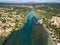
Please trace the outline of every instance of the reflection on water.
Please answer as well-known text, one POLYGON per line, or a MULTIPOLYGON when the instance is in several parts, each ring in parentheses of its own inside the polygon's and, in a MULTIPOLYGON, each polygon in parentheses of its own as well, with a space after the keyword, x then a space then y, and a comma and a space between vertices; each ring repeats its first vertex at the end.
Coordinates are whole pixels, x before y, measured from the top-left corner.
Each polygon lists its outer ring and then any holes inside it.
POLYGON ((27 19, 27 23, 25 25, 21 30, 15 31, 7 37, 4 43, 2 44, 5 45, 48 45, 48 35, 47 34, 49 33, 47 33, 42 25, 38 23, 39 24, 34 23, 37 22, 38 19, 35 19, 37 18, 33 16, 33 11, 34 13, 33 9, 28 15, 27 19))

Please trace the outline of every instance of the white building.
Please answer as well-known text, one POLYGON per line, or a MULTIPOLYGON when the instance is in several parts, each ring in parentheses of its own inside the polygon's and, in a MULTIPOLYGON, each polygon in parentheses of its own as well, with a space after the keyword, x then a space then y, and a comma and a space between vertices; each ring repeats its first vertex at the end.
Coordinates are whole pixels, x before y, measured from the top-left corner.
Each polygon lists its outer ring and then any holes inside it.
POLYGON ((38 23, 42 24, 43 23, 43 19, 39 19, 41 20, 38 20, 38 23))

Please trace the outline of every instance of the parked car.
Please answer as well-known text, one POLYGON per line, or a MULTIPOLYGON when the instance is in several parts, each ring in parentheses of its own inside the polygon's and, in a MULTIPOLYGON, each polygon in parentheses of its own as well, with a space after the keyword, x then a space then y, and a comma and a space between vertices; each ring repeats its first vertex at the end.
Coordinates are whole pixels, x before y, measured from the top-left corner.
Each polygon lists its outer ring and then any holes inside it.
POLYGON ((55 38, 54 36, 53 41, 56 41, 56 37, 55 38))
POLYGON ((60 37, 59 37, 55 39, 58 41, 56 42, 60 42, 60 37))
POLYGON ((57 45, 60 45, 60 42, 57 42, 57 45))
POLYGON ((51 33, 50 31, 50 35, 53 35, 52 31, 51 33))
POLYGON ((51 28, 49 28, 52 33, 53 29, 51 28))
POLYGON ((56 36, 52 35, 51 34, 52 38, 53 38, 56 36))
POLYGON ((50 35, 54 35, 54 33, 52 32, 50 32, 50 35))

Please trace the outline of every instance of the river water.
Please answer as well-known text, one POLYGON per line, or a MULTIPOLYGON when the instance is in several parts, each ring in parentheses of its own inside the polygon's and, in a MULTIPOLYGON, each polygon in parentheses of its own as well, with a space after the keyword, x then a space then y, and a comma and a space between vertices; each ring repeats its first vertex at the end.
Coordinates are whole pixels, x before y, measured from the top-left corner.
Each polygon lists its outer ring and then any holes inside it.
POLYGON ((50 39, 47 34, 48 34, 42 25, 37 22, 38 18, 37 20, 36 17, 33 15, 34 13, 33 9, 31 12, 29 12, 27 19, 27 21, 24 27, 21 29, 17 31, 15 31, 7 37, 4 43, 2 44, 4 45, 53 45, 50 39), (48 41, 49 38, 50 41, 48 41), (37 24, 36 25, 36 23, 37 23, 37 24), (52 44, 50 44, 50 43, 51 43, 52 44))

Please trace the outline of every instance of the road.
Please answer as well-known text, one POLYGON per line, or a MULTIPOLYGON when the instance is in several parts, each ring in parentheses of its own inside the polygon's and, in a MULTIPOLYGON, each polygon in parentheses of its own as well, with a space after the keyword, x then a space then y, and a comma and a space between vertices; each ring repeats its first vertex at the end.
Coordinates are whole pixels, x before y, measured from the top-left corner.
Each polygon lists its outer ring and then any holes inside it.
POLYGON ((28 15, 27 20, 27 22, 23 28, 19 30, 15 31, 8 36, 4 42, 3 45, 50 45, 52 44, 48 44, 48 34, 46 30, 45 29, 41 24, 37 23, 37 21, 36 17, 33 16, 33 12, 35 11, 31 11, 28 15))

